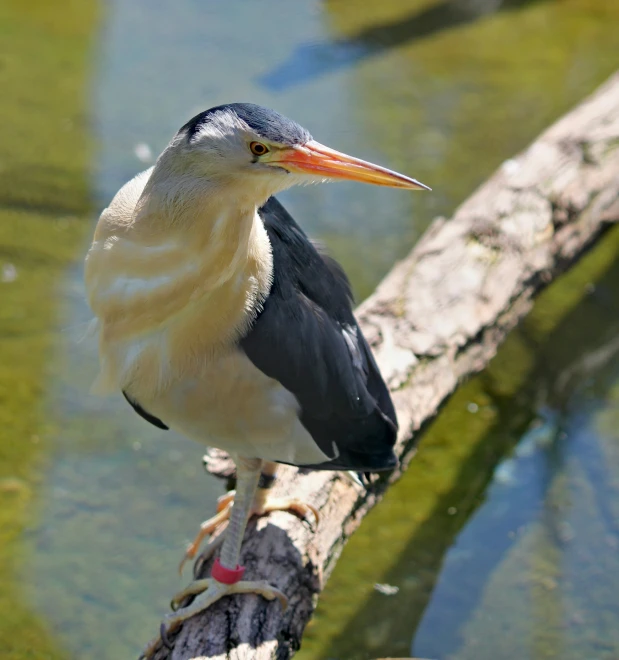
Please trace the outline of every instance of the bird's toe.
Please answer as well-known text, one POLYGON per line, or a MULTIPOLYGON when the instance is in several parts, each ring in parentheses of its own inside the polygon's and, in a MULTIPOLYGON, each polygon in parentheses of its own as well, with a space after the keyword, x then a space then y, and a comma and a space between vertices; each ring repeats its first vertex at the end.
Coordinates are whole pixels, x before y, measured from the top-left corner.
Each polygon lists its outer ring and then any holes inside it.
POLYGON ((254 593, 262 596, 268 600, 278 600, 284 610, 287 606, 288 600, 284 593, 275 587, 262 580, 258 581, 246 581, 242 580, 232 584, 224 584, 212 578, 193 581, 183 590, 174 596, 171 603, 173 612, 165 617, 161 625, 159 636, 150 642, 144 650, 141 656, 144 660, 150 660, 158 648, 162 646, 171 647, 170 635, 178 631, 182 623, 197 614, 205 610, 223 597, 229 595, 254 593), (189 604, 181 606, 191 596, 198 596, 189 604))
POLYGON ((320 517, 318 510, 312 505, 295 498, 267 498, 264 502, 260 504, 252 510, 252 514, 257 515, 265 515, 274 511, 287 511, 307 522, 311 525, 312 521, 316 525, 318 524, 320 517))

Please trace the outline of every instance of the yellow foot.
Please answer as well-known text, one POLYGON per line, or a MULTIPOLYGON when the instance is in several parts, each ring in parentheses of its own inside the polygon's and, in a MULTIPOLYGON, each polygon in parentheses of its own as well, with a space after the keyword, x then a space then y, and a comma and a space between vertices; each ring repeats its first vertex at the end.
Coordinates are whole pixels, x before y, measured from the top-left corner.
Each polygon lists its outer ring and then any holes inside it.
MULTIPOLYGON (((186 562, 195 558, 201 544, 205 538, 213 534, 219 526, 225 523, 229 520, 230 514, 234 499, 235 491, 230 491, 218 499, 217 510, 216 515, 205 521, 201 525, 197 535, 193 541, 188 547, 182 560, 179 565, 179 573, 181 573, 186 562)), ((210 548, 210 554, 212 554, 216 548, 210 548)), ((218 542, 217 546, 221 545, 218 542)))
POLYGON ((240 581, 231 585, 223 584, 212 578, 196 580, 183 590, 174 596, 171 603, 174 612, 166 616, 162 624, 160 636, 150 642, 144 650, 141 657, 148 660, 162 643, 168 646, 168 636, 176 631, 185 620, 206 609, 224 596, 245 593, 255 593, 261 595, 268 600, 278 599, 284 610, 287 606, 287 598, 283 593, 265 581, 240 581), (179 609, 180 604, 187 596, 199 595, 191 604, 179 609))
POLYGON ((294 498, 267 498, 263 501, 256 501, 251 510, 250 515, 262 516, 274 511, 287 511, 306 521, 310 520, 309 513, 313 515, 316 525, 319 521, 319 515, 318 511, 314 506, 294 498))
MULTIPOLYGON (((316 525, 319 521, 319 513, 314 506, 293 498, 264 498, 259 491, 248 516, 262 516, 274 511, 287 511, 306 521, 310 520, 309 513, 313 515, 316 525)), ((216 515, 201 524, 200 529, 194 540, 188 547, 179 567, 181 573, 186 562, 195 558, 201 544, 206 537, 212 535, 218 527, 228 521, 233 504, 235 491, 231 491, 225 495, 219 498, 216 515)), ((214 542, 210 543, 200 557, 200 565, 207 561, 221 545, 223 541, 223 536, 219 536, 214 542)))

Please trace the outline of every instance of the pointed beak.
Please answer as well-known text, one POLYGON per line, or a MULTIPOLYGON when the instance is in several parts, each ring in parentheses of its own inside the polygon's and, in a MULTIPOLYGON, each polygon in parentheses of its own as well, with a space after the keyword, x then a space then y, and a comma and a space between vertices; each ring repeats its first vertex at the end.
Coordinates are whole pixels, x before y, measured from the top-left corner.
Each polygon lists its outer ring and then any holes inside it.
POLYGON ((355 181, 372 184, 407 189, 430 190, 432 189, 416 180, 382 167, 337 151, 312 140, 305 144, 283 149, 274 153, 268 162, 286 169, 291 172, 308 174, 320 177, 355 181))

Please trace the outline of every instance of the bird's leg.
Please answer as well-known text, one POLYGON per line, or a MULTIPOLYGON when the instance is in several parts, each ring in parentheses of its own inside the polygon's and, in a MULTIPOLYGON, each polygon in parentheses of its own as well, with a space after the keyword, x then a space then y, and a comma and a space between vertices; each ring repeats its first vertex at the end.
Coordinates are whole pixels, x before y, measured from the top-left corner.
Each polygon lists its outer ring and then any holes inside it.
MULTIPOLYGON (((179 627, 182 622, 204 610, 224 596, 239 593, 258 593, 268 600, 279 599, 284 609, 287 604, 287 598, 283 593, 265 581, 241 581, 244 570, 238 563, 243 538, 259 480, 262 461, 258 459, 248 459, 238 458, 237 463, 237 490, 220 556, 214 564, 210 578, 196 580, 172 599, 173 610, 188 596, 198 595, 192 603, 175 611, 164 618, 162 627, 161 638, 165 639, 179 627)), ((150 658, 160 642, 160 637, 150 643, 143 653, 143 658, 150 658)))
POLYGON ((244 533, 258 485, 262 464, 261 459, 248 459, 238 458, 237 463, 237 488, 228 525, 226 538, 222 548, 220 561, 223 566, 229 569, 236 569, 244 533))
MULTIPOLYGON (((317 524, 319 517, 318 511, 311 505, 294 498, 275 498, 269 497, 269 493, 275 482, 278 465, 273 462, 263 461, 260 474, 252 505, 249 512, 249 517, 254 515, 261 516, 277 510, 288 511, 305 520, 309 520, 311 512, 317 524)), ((235 499, 235 491, 231 491, 218 499, 217 514, 207 521, 203 522, 197 535, 193 541, 188 547, 179 567, 180 572, 187 561, 194 559, 201 544, 206 537, 214 533, 218 527, 229 520, 235 499)), ((216 550, 222 545, 223 537, 221 534, 217 539, 209 544, 196 563, 194 574, 198 573, 203 563, 212 557, 216 550)))

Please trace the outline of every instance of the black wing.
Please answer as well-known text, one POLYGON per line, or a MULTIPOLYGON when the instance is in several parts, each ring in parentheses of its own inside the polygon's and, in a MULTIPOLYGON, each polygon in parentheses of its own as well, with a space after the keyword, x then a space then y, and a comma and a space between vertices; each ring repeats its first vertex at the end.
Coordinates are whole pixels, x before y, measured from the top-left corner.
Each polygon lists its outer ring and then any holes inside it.
POLYGON ((262 311, 240 345, 254 365, 270 377, 275 379, 296 396, 301 408, 300 420, 318 445, 331 461, 307 467, 322 469, 343 469, 371 471, 391 469, 397 464, 393 449, 397 433, 396 414, 387 388, 352 312, 352 297, 349 283, 341 267, 332 259, 318 252, 301 229, 278 201, 272 197, 259 211, 271 243, 274 261, 274 283, 262 311))

